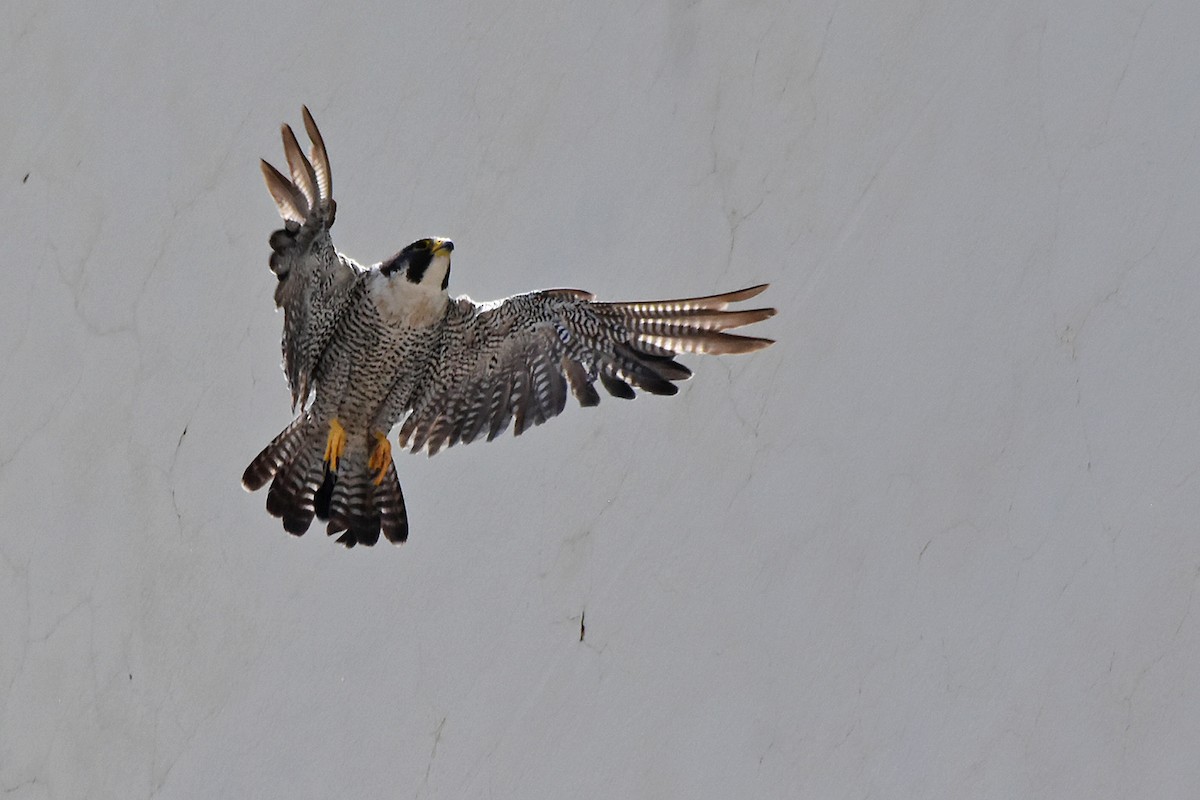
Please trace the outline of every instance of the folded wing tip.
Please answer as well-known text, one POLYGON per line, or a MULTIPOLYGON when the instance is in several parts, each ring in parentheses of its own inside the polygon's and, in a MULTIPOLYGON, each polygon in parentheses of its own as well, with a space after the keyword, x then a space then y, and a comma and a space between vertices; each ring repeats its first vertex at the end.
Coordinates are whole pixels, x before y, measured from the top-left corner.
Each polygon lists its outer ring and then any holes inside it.
POLYGON ((752 352, 764 349, 776 343, 776 340, 767 338, 755 337, 741 337, 747 340, 745 352, 752 352))

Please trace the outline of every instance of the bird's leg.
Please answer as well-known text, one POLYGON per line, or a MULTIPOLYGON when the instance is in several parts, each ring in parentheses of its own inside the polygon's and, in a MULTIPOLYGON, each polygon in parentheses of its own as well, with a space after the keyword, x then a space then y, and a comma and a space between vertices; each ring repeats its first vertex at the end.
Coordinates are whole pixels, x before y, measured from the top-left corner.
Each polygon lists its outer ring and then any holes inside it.
POLYGON ((391 446, 386 434, 375 431, 376 443, 369 457, 368 468, 378 472, 374 480, 374 485, 380 485, 386 476, 388 468, 391 463, 391 446))
POLYGON ((345 430, 336 417, 329 421, 329 431, 324 456, 324 460, 332 471, 336 472, 338 461, 345 449, 346 435, 345 430))

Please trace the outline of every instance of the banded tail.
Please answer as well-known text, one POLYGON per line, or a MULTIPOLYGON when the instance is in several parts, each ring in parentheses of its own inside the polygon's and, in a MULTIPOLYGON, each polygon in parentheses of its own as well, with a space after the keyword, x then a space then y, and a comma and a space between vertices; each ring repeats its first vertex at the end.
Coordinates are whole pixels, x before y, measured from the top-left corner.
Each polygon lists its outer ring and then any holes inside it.
POLYGON ((308 530, 314 518, 327 522, 327 533, 349 548, 359 544, 372 547, 378 540, 381 532, 388 541, 398 544, 407 540, 408 526, 404 499, 394 465, 390 458, 382 481, 376 485, 376 473, 368 468, 368 450, 364 435, 349 435, 335 471, 324 461, 330 423, 318 419, 310 412, 304 412, 286 428, 246 467, 241 483, 247 491, 256 491, 271 482, 265 506, 271 515, 282 519, 284 530, 299 537, 308 530))

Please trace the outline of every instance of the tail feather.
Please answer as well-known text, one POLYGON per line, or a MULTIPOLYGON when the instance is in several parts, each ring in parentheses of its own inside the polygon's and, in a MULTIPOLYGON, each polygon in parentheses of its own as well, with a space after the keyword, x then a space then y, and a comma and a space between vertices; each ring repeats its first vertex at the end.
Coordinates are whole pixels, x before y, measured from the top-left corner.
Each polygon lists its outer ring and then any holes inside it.
POLYGON ((380 513, 373 502, 373 477, 367 468, 367 453, 365 449, 350 444, 339 463, 338 475, 333 485, 330 497, 327 530, 328 535, 342 534, 337 540, 349 547, 359 543, 370 547, 377 542, 381 527, 380 513))
POLYGON ((349 548, 359 544, 370 546, 376 544, 381 533, 390 543, 399 544, 407 540, 408 526, 405 503, 394 465, 390 463, 384 480, 376 487, 374 473, 361 471, 352 472, 352 477, 333 481, 327 502, 327 535, 338 536, 336 540, 349 548))
POLYGON ((276 471, 267 495, 266 507, 269 513, 282 519, 285 530, 294 535, 301 535, 307 531, 315 514, 315 495, 324 478, 325 468, 323 458, 325 434, 325 427, 306 413, 300 418, 305 421, 296 434, 296 438, 300 439, 291 457, 286 459, 276 471))
POLYGON ((245 470, 242 479, 242 486, 248 491, 253 492, 263 487, 273 477, 283 464, 290 462, 295 456, 304 439, 302 427, 307 421, 308 414, 298 417, 291 423, 264 448, 245 470))
POLYGON ((321 486, 319 487, 314 496, 314 505, 317 518, 323 520, 328 520, 330 512, 330 504, 333 488, 335 481, 335 473, 329 470, 327 464, 321 486))
POLYGON ((243 487, 252 492, 270 483, 265 506, 271 515, 282 519, 284 530, 299 536, 309 529, 314 518, 328 521, 327 532, 348 547, 358 544, 369 546, 377 542, 381 532, 388 541, 398 544, 406 540, 408 531, 405 503, 394 465, 390 462, 381 485, 375 486, 376 473, 367 468, 366 437, 350 435, 344 456, 340 459, 337 472, 331 472, 323 458, 329 429, 328 422, 314 418, 310 412, 305 412, 276 437, 248 466, 243 476, 243 487))
POLYGON ((374 500, 380 514, 380 523, 384 537, 390 542, 399 544, 407 540, 408 532, 408 525, 405 502, 394 464, 389 462, 383 481, 374 488, 374 500))

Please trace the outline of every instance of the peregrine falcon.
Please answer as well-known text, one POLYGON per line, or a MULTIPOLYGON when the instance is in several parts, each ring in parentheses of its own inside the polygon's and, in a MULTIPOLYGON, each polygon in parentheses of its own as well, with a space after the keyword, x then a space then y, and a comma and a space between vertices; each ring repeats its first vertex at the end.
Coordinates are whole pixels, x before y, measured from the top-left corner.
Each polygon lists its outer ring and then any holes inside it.
POLYGON ((692 372, 673 358, 680 353, 734 354, 759 350, 773 341, 725 332, 773 317, 775 308, 727 310, 728 305, 760 295, 766 284, 708 297, 648 302, 595 302, 593 294, 572 288, 537 291, 485 303, 447 295, 453 242, 443 238, 420 238, 383 262, 367 268, 335 250, 329 233, 336 215, 328 153, 307 107, 302 116, 312 147, 306 158, 290 125, 281 126, 289 177, 262 160, 264 178, 285 225, 270 236, 270 268, 278 279, 274 301, 284 312, 282 343, 283 368, 298 415, 248 466, 241 481, 249 492, 271 483, 265 506, 294 536, 305 533, 315 517, 327 522, 327 532, 347 547, 376 544, 380 534, 397 545, 408 538, 407 515, 388 436, 399 422, 399 448, 436 454, 442 448, 500 435, 511 423, 515 436, 563 412, 569 389, 582 407, 599 404, 596 380, 614 397, 633 398, 637 389, 670 396, 692 372))

